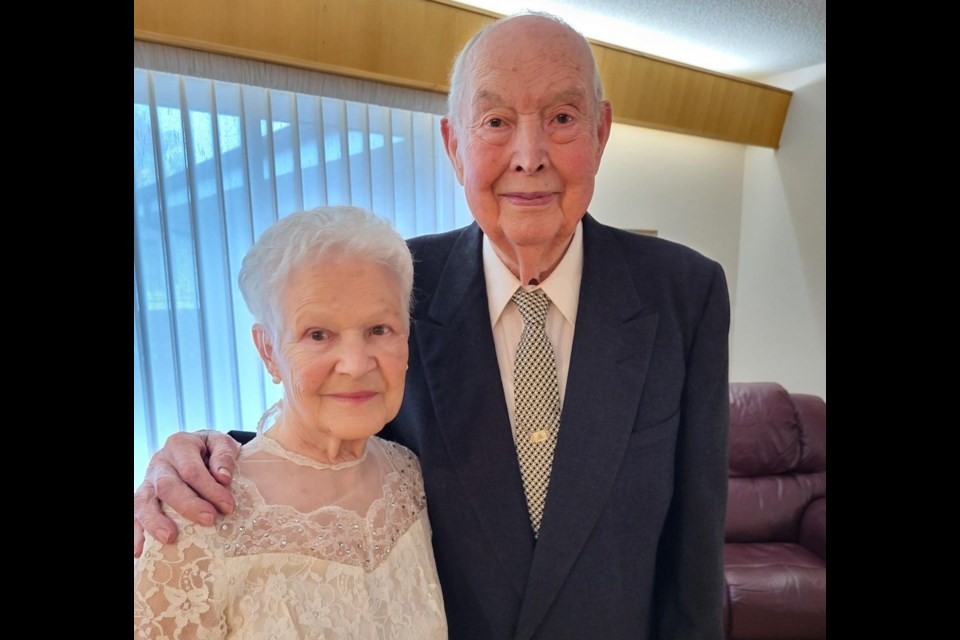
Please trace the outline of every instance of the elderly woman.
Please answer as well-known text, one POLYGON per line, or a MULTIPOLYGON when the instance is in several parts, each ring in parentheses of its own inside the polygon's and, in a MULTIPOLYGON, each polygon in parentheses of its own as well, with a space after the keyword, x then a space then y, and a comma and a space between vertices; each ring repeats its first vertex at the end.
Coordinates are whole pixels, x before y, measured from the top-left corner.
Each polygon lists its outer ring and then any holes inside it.
POLYGON ((399 411, 404 388, 413 269, 406 243, 385 221, 354 207, 330 207, 289 215, 268 229, 245 257, 240 274, 240 289, 256 321, 252 329, 254 343, 274 383, 283 385, 283 399, 260 420, 257 437, 242 448, 232 486, 237 508, 208 527, 192 524, 169 511, 183 532, 174 545, 162 545, 151 537, 135 567, 135 634, 139 637, 216 638, 446 638, 443 603, 431 546, 429 525, 418 460, 407 448, 374 437, 399 411))

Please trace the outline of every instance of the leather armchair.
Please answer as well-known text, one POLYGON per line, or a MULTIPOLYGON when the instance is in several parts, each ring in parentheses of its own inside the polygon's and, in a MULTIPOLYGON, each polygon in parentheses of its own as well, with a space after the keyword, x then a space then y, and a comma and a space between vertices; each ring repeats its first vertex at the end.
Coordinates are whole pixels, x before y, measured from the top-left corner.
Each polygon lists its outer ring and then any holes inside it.
POLYGON ((826 471, 825 402, 816 396, 789 393, 776 383, 730 383, 730 470, 724 556, 725 589, 724 625, 731 640, 826 638, 826 471))

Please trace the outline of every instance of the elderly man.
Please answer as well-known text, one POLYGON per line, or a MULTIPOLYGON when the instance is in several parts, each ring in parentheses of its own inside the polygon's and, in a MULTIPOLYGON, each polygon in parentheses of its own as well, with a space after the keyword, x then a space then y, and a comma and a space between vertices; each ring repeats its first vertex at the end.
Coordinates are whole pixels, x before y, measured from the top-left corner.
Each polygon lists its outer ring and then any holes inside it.
MULTIPOLYGON (((587 214, 599 165, 612 125, 588 42, 562 22, 544 15, 522 15, 500 21, 476 35, 461 52, 452 75, 449 115, 442 122, 443 140, 476 222, 465 229, 409 241, 417 264, 406 395, 399 415, 383 434, 408 446, 420 456, 451 638, 580 638, 721 638, 722 552, 726 481, 728 292, 721 267, 686 247, 605 227, 587 214)), ((156 457, 136 498, 135 553, 142 541, 141 525, 165 540, 174 537, 173 523, 159 512, 156 495, 194 520, 212 523, 214 502, 225 512, 232 508, 227 486, 235 448, 226 437, 208 432, 175 436, 156 457), (188 478, 196 494, 178 480, 188 478)))

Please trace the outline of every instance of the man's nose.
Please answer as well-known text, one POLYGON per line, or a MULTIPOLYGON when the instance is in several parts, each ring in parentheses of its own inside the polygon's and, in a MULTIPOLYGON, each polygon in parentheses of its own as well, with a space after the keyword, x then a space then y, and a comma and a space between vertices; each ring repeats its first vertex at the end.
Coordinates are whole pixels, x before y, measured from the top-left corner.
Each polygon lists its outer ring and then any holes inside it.
POLYGON ((514 150, 513 165, 514 171, 529 174, 534 174, 544 168, 547 164, 546 135, 538 119, 536 120, 521 120, 518 124, 514 139, 514 150))
POLYGON ((372 348, 368 341, 362 336, 345 335, 338 346, 336 372, 359 378, 376 367, 376 360, 372 353, 372 348))

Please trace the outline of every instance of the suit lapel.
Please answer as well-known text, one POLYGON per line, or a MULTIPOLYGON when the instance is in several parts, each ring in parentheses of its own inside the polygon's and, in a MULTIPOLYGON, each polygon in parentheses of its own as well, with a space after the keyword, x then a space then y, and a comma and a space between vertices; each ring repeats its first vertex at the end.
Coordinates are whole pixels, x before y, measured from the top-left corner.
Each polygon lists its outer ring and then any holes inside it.
POLYGON ((519 596, 523 595, 532 556, 533 539, 490 326, 482 261, 482 234, 475 224, 464 231, 450 254, 453 258, 444 270, 426 315, 415 319, 423 368, 447 452, 463 488, 464 499, 475 514, 481 530, 519 596))
POLYGON ((620 248, 605 228, 586 215, 584 219, 584 264, 575 332, 558 440, 543 519, 528 579, 516 635, 519 640, 531 637, 557 595, 602 511, 609 502, 611 489, 620 467, 637 412, 658 322, 657 314, 645 314, 620 248))

